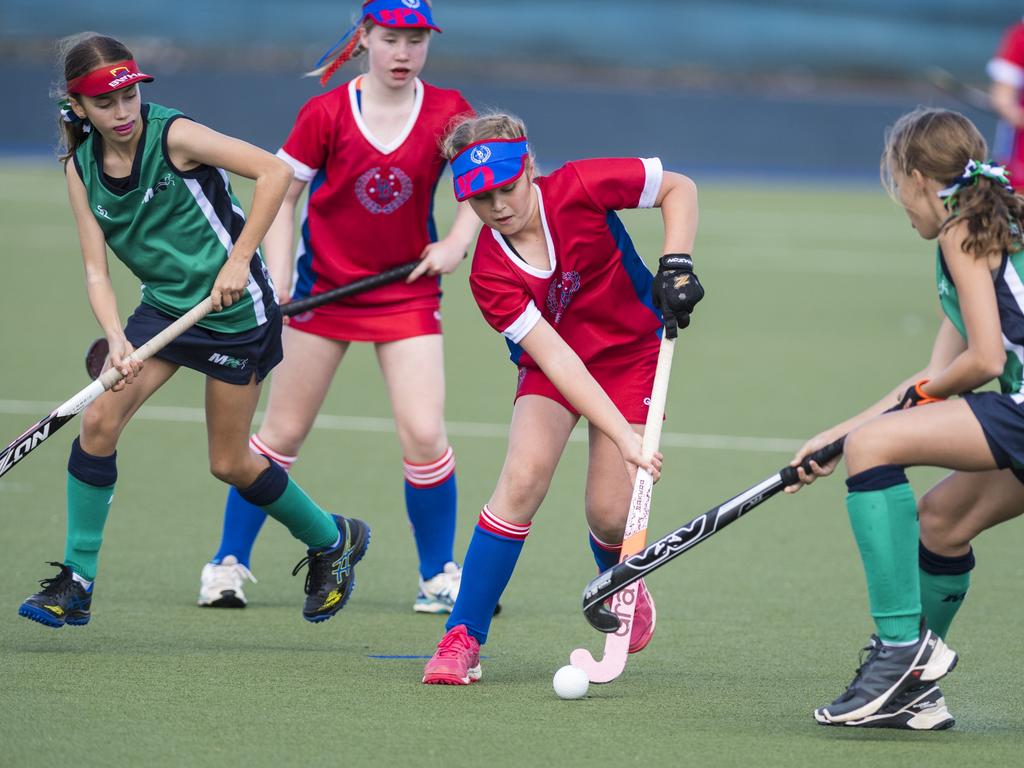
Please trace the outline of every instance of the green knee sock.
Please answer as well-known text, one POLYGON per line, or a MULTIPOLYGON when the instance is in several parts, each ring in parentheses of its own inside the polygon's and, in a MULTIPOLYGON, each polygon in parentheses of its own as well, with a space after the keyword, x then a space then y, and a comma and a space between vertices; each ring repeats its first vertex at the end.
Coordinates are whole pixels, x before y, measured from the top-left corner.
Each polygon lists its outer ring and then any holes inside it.
POLYGON ((965 599, 970 585, 970 571, 975 565, 973 551, 959 557, 949 557, 941 556, 929 551, 921 544, 920 549, 919 562, 920 591, 922 608, 929 629, 944 639, 953 620, 965 599))
POLYGON ((99 487, 87 484, 68 473, 67 480, 67 506, 68 514, 66 544, 64 561, 72 570, 83 578, 92 581, 96 576, 99 552, 102 542, 104 526, 108 515, 109 507, 113 497, 114 485, 99 487))
POLYGON ((917 555, 919 532, 915 498, 901 468, 881 467, 851 477, 848 481, 847 507, 851 524, 865 569, 870 606, 879 638, 886 643, 906 643, 918 640, 921 610, 917 555))
POLYGON ((318 548, 330 546, 337 541, 339 534, 337 525, 333 517, 321 509, 290 477, 283 493, 275 501, 261 506, 270 516, 287 526, 292 535, 302 541, 310 548, 318 548))

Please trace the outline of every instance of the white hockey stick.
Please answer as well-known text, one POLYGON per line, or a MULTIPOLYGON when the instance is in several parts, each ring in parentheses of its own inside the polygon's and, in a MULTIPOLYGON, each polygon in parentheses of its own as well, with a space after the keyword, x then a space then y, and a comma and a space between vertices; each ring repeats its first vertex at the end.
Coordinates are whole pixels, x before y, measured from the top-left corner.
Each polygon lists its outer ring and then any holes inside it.
MULTIPOLYGON (((124 377, 117 368, 110 368, 97 379, 16 438, 0 454, 0 478, 9 471, 32 451, 103 393, 124 377)), ((151 357, 212 311, 212 299, 208 297, 136 350, 127 359, 131 361, 143 361, 151 357)))
MULTIPOLYGON (((623 672, 627 659, 638 583, 632 583, 612 597, 611 611, 620 621, 619 628, 606 636, 604 657, 598 662, 586 648, 577 648, 570 654, 570 663, 585 671, 590 681, 596 683, 606 683, 615 679, 623 672)), ((642 443, 642 453, 648 458, 658 450, 662 429, 669 378, 674 350, 674 339, 663 337, 659 351, 657 366, 642 443)), ((644 549, 652 498, 653 478, 647 471, 638 468, 631 499, 619 562, 644 549)))

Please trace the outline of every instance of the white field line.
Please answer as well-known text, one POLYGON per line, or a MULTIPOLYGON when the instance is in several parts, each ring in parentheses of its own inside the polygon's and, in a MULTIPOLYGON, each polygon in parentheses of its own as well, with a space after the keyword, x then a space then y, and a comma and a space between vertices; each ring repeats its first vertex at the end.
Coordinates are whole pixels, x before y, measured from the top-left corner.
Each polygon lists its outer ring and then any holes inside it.
MULTIPOLYGON (((668 432, 661 435, 661 447, 780 453, 794 453, 804 442, 800 440, 787 438, 689 434, 668 432)), ((319 429, 338 431, 373 433, 392 433, 396 430, 391 418, 343 416, 321 414, 314 425, 319 429)), ((146 405, 133 418, 150 421, 177 423, 205 423, 204 409, 189 407, 146 405)), ((507 440, 508 425, 499 423, 461 422, 448 421, 446 425, 448 434, 453 437, 495 439, 507 440)), ((17 400, 0 400, 0 413, 31 416, 37 420, 56 407, 57 403, 17 400)), ((587 438, 585 429, 579 428, 569 438, 574 442, 585 442, 587 438)), ((263 414, 258 412, 255 421, 259 421, 263 414)))

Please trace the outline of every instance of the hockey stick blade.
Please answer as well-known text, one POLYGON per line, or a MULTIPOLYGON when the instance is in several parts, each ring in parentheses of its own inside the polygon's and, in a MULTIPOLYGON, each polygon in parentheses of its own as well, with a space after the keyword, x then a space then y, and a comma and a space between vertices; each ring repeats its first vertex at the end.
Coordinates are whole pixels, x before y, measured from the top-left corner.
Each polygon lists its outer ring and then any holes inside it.
MULTIPOLYGON (((583 592, 582 607, 585 618, 597 630, 606 633, 616 633, 620 627, 620 617, 606 607, 605 602, 666 563, 710 537, 785 488, 800 482, 796 467, 788 466, 720 505, 706 512, 646 547, 643 551, 626 558, 591 581, 583 592)), ((808 473, 812 462, 822 465, 841 455, 845 436, 804 458, 801 466, 808 473)))

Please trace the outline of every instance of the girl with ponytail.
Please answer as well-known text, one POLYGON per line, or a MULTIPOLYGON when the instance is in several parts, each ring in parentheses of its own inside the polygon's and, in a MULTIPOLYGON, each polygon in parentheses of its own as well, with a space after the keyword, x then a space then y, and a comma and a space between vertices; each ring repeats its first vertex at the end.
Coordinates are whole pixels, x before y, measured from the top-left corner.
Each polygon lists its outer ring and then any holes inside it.
MULTIPOLYGON (((888 132, 881 165, 883 184, 903 208, 920 237, 939 243, 934 266, 939 300, 944 315, 927 365, 866 410, 808 441, 791 463, 796 466, 805 455, 845 435, 849 516, 866 573, 870 608, 877 631, 866 646, 867 656, 851 686, 832 703, 813 712, 819 724, 928 730, 949 728, 954 722, 936 682, 956 665, 957 655, 942 641, 967 594, 975 559, 970 543, 977 533, 1024 513, 1024 254, 1021 231, 1024 202, 1013 190, 1006 169, 989 162, 987 145, 973 124, 960 113, 920 108, 900 118, 888 132), (916 502, 903 469, 909 466, 938 466, 954 471, 916 502), (996 379, 1000 391, 973 392, 996 379)), ((807 475, 800 471, 804 484, 833 471, 836 461, 807 475)))
MULTIPOLYGON (((292 167, 295 177, 265 242, 268 265, 282 300, 304 298, 417 259, 421 261, 405 283, 392 284, 292 318, 284 333, 285 360, 272 381, 267 414, 251 445, 288 467, 295 461, 338 367, 352 342, 373 343, 391 401, 404 459, 401 487, 419 558, 419 588, 412 607, 419 612, 448 612, 458 592, 460 570, 453 557, 456 516, 455 460, 442 419, 445 393, 440 315, 440 276, 454 271, 462 261, 479 225, 470 207, 461 206, 448 236, 438 239, 432 216, 434 190, 446 164, 439 144, 452 120, 473 110, 457 91, 440 89, 417 78, 427 58, 433 32, 439 32, 427 0, 374 0, 364 3, 354 26, 322 57, 313 73, 325 86, 346 61, 366 54, 365 72, 308 101, 278 155, 292 167), (298 249, 293 251, 296 205, 308 186, 308 198, 302 211, 298 249)), ((242 583, 249 575, 250 554, 265 514, 232 491, 227 500, 221 546, 202 572, 200 606, 245 606, 242 583)))
MULTIPOLYGON (((63 562, 51 562, 61 570, 19 606, 19 615, 51 628, 89 623, 100 548, 118 477, 117 450, 120 435, 138 409, 183 366, 204 375, 210 472, 283 525, 308 548, 297 570, 308 565, 303 614, 310 623, 328 620, 345 605, 354 585, 354 567, 369 546, 370 527, 358 520, 329 514, 311 500, 273 459, 250 451, 248 436, 263 380, 281 359, 281 314, 259 248, 291 182, 291 167, 269 153, 197 123, 176 110, 142 99, 140 83, 151 83, 125 45, 110 37, 85 32, 60 43, 63 73, 61 115, 63 160, 69 198, 79 237, 90 306, 109 343, 108 367, 118 368, 125 378, 92 402, 82 413, 80 436, 72 443, 67 472, 67 527, 63 562), (131 353, 208 297, 214 310, 143 363, 132 361, 131 353), (108 249, 141 280, 141 302, 123 326, 108 268, 108 249), (231 189, 229 172, 255 181, 248 217, 231 189)), ((180 473, 168 468, 165 480, 181 483, 180 473)), ((156 506, 164 512, 172 505, 156 496, 156 506)))

